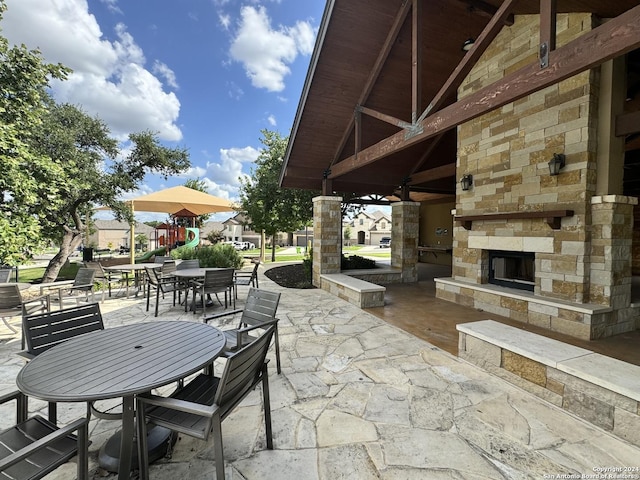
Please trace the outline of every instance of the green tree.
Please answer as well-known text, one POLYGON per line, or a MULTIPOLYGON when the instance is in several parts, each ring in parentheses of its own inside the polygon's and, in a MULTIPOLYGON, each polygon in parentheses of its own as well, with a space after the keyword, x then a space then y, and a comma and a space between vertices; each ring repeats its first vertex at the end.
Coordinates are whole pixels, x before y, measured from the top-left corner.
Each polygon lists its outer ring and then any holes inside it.
MULTIPOLYGON (((55 170, 55 166, 50 165, 47 158, 30 148, 31 135, 40 128, 49 103, 49 98, 46 90, 50 79, 64 79, 69 72, 64 66, 45 63, 40 52, 36 50, 29 50, 24 46, 15 46, 10 48, 6 38, 0 36, 0 254, 0 264, 17 265, 23 263, 29 256, 29 251, 38 250, 42 245, 41 229, 37 218, 28 212, 15 208, 17 203, 25 198, 32 203, 38 200, 34 187, 40 180, 40 175, 50 176, 55 170)), ((0 0, 0 21, 6 8, 5 2, 0 0)))
MULTIPOLYGON (((197 179, 189 179, 185 182, 184 186, 204 193, 208 193, 207 189, 206 184, 203 180, 197 179)), ((202 228, 203 224, 212 216, 209 214, 204 214, 196 217, 195 223, 195 227, 202 228)))
POLYGON ((135 240, 136 248, 140 247, 141 250, 144 250, 147 245, 149 240, 146 234, 139 234, 135 235, 135 240))
MULTIPOLYGON (((318 192, 294 189, 285 189, 279 186, 279 178, 288 139, 277 133, 266 129, 261 131, 263 137, 261 141, 264 146, 261 150, 250 178, 240 178, 240 206, 250 220, 255 231, 264 231, 266 235, 272 238, 272 245, 276 244, 275 237, 278 232, 290 232, 300 229, 312 219, 313 215, 312 199, 318 192)), ((272 261, 275 261, 275 248, 272 248, 272 261)))
POLYGON ((348 247, 350 245, 351 233, 351 228, 348 226, 344 228, 343 235, 345 241, 348 247))
POLYGON ((190 166, 186 151, 178 148, 168 148, 161 145, 155 135, 149 132, 128 135, 133 148, 125 158, 117 158, 119 153, 118 142, 109 136, 109 130, 100 119, 91 117, 75 106, 51 104, 45 115, 40 128, 31 134, 29 145, 31 150, 48 159, 47 170, 41 171, 30 165, 25 166, 27 173, 36 180, 30 187, 30 192, 24 192, 19 185, 8 185, 8 190, 15 200, 13 207, 16 212, 37 217, 42 234, 59 245, 59 250, 50 262, 45 271, 43 282, 54 281, 68 257, 82 241, 82 237, 93 212, 93 205, 103 205, 112 209, 117 219, 133 222, 133 213, 127 203, 117 200, 123 193, 135 190, 143 180, 146 174, 152 172, 167 176, 179 173, 190 166))
POLYGON ((220 230, 212 230, 207 234, 206 239, 213 244, 219 243, 220 242, 224 240, 224 236, 222 231, 220 230))

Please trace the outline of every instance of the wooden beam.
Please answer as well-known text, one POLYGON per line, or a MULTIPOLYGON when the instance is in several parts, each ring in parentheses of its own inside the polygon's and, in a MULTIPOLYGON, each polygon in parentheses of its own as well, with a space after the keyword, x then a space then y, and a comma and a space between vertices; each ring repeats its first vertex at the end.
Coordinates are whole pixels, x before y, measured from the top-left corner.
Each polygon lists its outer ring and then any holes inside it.
POLYGON ((428 117, 421 122, 422 132, 406 139, 404 131, 393 135, 363 150, 356 161, 353 157, 348 158, 332 167, 331 177, 335 178, 396 153, 491 111, 596 66, 606 61, 640 47, 640 4, 550 53, 549 68, 541 69, 537 63, 526 66, 428 117))
POLYGON ((615 128, 615 136, 625 136, 634 133, 640 132, 640 110, 639 111, 621 114, 616 117, 615 128))
POLYGON ((449 164, 412 174, 407 184, 410 185, 415 185, 430 181, 438 180, 444 178, 455 176, 456 172, 456 167, 455 163, 449 164))
POLYGON ((540 0, 540 27, 539 60, 541 68, 548 68, 549 52, 556 50, 556 26, 557 4, 556 0, 540 0))
POLYGON ((411 123, 416 124, 418 117, 418 112, 422 109, 421 98, 421 85, 422 63, 422 0, 413 0, 412 13, 412 75, 411 82, 412 88, 411 119, 411 123))
POLYGON ((516 0, 506 0, 504 2, 476 40, 472 48, 463 58, 443 85, 422 114, 419 119, 421 122, 430 113, 439 109, 444 101, 445 101, 454 93, 455 93, 473 67, 501 30, 503 26, 504 19, 509 15, 513 5, 516 0))
POLYGON ((389 124, 402 128, 410 127, 411 125, 409 123, 391 116, 374 110, 367 107, 362 106, 358 106, 357 111, 359 113, 363 113, 367 115, 389 124))
MULTIPOLYGON (((497 10, 494 6, 481 0, 457 0, 459 3, 464 4, 469 12, 476 13, 481 16, 491 18, 494 16, 497 10)), ((509 26, 513 25, 514 21, 513 15, 508 15, 504 20, 504 24, 509 26)))
POLYGON ((361 145, 362 133, 362 125, 361 112, 358 108, 354 114, 355 116, 355 127, 354 125, 355 131, 354 146, 355 152, 353 153, 357 156, 362 147, 361 145))
MULTIPOLYGON (((401 7, 387 36, 360 96, 357 102, 357 106, 364 104, 369 96, 396 39, 407 17, 412 5, 411 1, 405 0, 401 7)), ((352 118, 349 123, 334 154, 331 165, 335 164, 344 148, 349 137, 354 128, 355 118, 352 118)))

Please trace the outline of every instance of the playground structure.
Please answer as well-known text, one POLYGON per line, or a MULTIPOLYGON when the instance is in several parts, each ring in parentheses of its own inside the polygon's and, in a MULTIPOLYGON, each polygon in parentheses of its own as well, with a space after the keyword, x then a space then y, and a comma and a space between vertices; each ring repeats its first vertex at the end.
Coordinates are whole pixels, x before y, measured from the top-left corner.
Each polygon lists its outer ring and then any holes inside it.
POLYGON ((164 248, 167 254, 173 249, 181 246, 185 246, 194 248, 200 245, 200 240, 199 229, 195 227, 195 218, 198 216, 185 209, 171 215, 171 221, 163 223, 155 227, 156 244, 164 248), (185 220, 190 222, 192 226, 190 227, 183 226, 185 220), (161 235, 160 231, 165 231, 161 235))

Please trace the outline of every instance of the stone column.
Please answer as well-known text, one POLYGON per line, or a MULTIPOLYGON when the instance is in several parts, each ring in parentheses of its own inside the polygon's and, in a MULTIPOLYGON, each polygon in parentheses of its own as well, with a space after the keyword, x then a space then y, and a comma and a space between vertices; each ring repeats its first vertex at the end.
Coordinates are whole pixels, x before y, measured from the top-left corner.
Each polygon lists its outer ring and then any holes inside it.
POLYGON ((419 231, 419 214, 420 204, 416 202, 403 201, 392 204, 392 230, 391 253, 391 267, 401 269, 402 273, 402 283, 409 283, 417 281, 417 271, 419 231))
POLYGON ((340 255, 341 222, 342 218, 341 209, 342 198, 331 196, 318 196, 313 199, 314 232, 313 243, 313 268, 312 277, 313 285, 319 288, 321 287, 320 274, 339 273, 341 268, 340 255))
POLYGON ((633 209, 638 202, 637 198, 618 195, 592 196, 592 234, 589 302, 613 307, 613 313, 604 325, 592 325, 592 338, 600 338, 635 330, 635 313, 630 307, 631 301, 632 261, 633 209))

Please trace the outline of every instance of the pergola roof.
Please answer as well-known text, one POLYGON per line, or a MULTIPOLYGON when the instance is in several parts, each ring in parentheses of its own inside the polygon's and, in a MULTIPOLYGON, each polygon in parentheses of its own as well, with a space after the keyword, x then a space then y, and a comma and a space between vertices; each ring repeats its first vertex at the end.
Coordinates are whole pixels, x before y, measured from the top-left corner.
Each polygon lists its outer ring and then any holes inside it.
MULTIPOLYGON (((499 0, 438 0, 420 1, 414 17, 412 0, 328 0, 311 63, 291 134, 280 182, 285 187, 321 190, 324 176, 331 179, 331 191, 391 195, 405 182, 413 192, 423 192, 422 198, 433 198, 455 193, 456 129, 449 126, 437 135, 396 148, 403 136, 402 120, 406 138, 418 132, 422 118, 418 119, 463 59, 462 43, 469 38, 478 38, 503 2, 499 0), (368 149, 377 159, 363 164, 354 154, 368 149), (421 24, 420 37, 413 37, 413 23, 421 24), (419 68, 412 68, 416 64, 415 51, 420 52, 419 68)), ((557 0, 557 12, 592 12, 604 18, 617 16, 638 5, 637 0, 557 0)), ((539 14, 541 1, 521 0, 515 2, 493 33, 494 37, 504 24, 512 23, 512 14, 539 14)), ((457 102, 454 88, 430 114, 457 102)))

